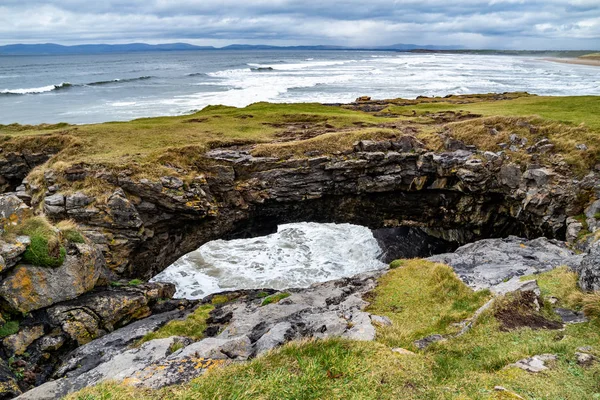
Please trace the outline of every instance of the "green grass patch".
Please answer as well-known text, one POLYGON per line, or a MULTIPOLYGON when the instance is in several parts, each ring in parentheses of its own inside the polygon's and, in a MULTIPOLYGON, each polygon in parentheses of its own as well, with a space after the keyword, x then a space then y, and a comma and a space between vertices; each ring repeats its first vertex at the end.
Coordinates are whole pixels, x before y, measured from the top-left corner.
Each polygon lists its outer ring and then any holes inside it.
POLYGON ((66 250, 61 242, 61 235, 59 230, 51 225, 45 217, 33 217, 26 220, 18 226, 11 228, 9 234, 24 235, 29 236, 31 241, 23 255, 23 262, 36 266, 56 268, 62 265, 66 256, 66 250))
POLYGON ((19 327, 20 325, 18 321, 6 321, 0 328, 0 338, 3 338, 14 334, 18 332, 19 331, 19 327))
POLYGON ((143 280, 137 279, 133 279, 128 282, 128 285, 133 286, 137 286, 141 285, 145 283, 143 280))
POLYGON ((461 282, 450 267, 419 259, 413 260, 403 260, 400 268, 393 269, 381 278, 378 287, 371 293, 372 301, 367 310, 374 314, 387 316, 393 321, 392 326, 379 328, 378 335, 380 341, 392 347, 403 347, 412 348, 415 340, 420 339, 431 334, 444 334, 456 332, 460 329, 452 325, 468 318, 491 297, 489 291, 474 292, 461 282))
POLYGON ((282 292, 281 293, 277 293, 266 297, 262 300, 261 306, 265 306, 270 304, 274 304, 286 298, 291 296, 290 293, 282 292))
POLYGON ((201 305, 184 320, 177 320, 169 322, 157 330, 144 336, 136 345, 138 346, 148 341, 156 339, 178 336, 187 337, 196 340, 203 338, 203 333, 207 326, 206 321, 208 319, 210 312, 215 308, 211 305, 201 305))

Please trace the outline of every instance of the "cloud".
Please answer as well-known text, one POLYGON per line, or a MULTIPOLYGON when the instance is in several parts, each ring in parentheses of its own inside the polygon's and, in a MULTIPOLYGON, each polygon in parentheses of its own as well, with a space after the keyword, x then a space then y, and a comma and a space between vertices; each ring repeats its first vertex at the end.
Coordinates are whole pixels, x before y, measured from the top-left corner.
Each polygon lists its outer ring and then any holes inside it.
POLYGON ((101 42, 112 43, 143 41, 152 43, 182 41, 200 44, 224 45, 231 43, 374 45, 400 43, 433 44, 447 45, 456 44, 470 47, 517 48, 600 48, 600 5, 597 0, 530 0, 451 1, 443 0, 369 0, 307 0, 303 1, 281 0, 150 0, 110 0, 90 2, 86 0, 2 0, 0 7, 0 43, 26 43, 55 42, 68 44, 101 42))

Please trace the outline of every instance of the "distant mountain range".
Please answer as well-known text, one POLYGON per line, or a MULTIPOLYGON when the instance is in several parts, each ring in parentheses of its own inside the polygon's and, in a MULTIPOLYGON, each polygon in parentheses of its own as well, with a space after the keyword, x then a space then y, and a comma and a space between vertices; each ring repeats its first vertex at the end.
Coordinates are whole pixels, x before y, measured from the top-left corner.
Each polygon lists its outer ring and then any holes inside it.
POLYGON ((422 50, 456 50, 464 48, 460 46, 443 46, 427 45, 423 46, 411 44, 397 44, 388 46, 360 47, 329 46, 325 45, 311 46, 280 46, 235 44, 220 48, 209 46, 197 46, 185 43, 177 43, 153 45, 142 43, 120 44, 111 45, 107 44, 91 44, 68 46, 49 43, 47 44, 17 44, 0 46, 0 55, 59 55, 82 54, 99 54, 145 52, 174 51, 227 50, 349 50, 401 51, 422 50))

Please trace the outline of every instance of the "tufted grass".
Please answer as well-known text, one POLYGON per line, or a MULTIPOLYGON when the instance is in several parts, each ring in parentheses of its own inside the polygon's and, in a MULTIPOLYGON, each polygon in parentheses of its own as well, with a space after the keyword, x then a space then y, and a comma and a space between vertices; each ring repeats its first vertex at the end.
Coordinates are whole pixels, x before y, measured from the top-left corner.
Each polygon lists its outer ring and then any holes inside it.
POLYGON ((274 304, 286 298, 290 297, 290 293, 284 292, 280 292, 282 293, 278 293, 265 297, 261 303, 261 306, 266 306, 270 304, 274 304))
POLYGON ((9 336, 18 332, 19 331, 20 323, 17 321, 6 321, 0 328, 0 338, 3 338, 9 336))
POLYGON ((201 305, 183 320, 175 320, 169 322, 154 332, 148 333, 136 343, 136 347, 151 340, 176 336, 188 337, 194 340, 199 340, 203 338, 204 331, 207 327, 206 320, 208 319, 210 312, 215 308, 211 305, 201 305))
POLYGON ((29 264, 42 267, 56 268, 62 265, 66 256, 66 250, 62 243, 62 239, 60 230, 56 228, 43 216, 37 216, 26 219, 19 225, 11 227, 5 234, 10 236, 21 235, 25 235, 29 237, 31 242, 27 247, 22 257, 23 262, 29 264))

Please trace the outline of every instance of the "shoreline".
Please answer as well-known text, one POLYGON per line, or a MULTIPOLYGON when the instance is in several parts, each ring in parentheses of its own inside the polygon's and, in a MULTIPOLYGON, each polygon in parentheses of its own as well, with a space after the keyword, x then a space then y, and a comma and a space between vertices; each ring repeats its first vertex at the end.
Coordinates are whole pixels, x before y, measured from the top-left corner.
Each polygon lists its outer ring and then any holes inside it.
POLYGON ((542 60, 551 62, 555 62, 569 64, 583 65, 600 67, 600 60, 587 59, 571 58, 543 58, 542 60))

